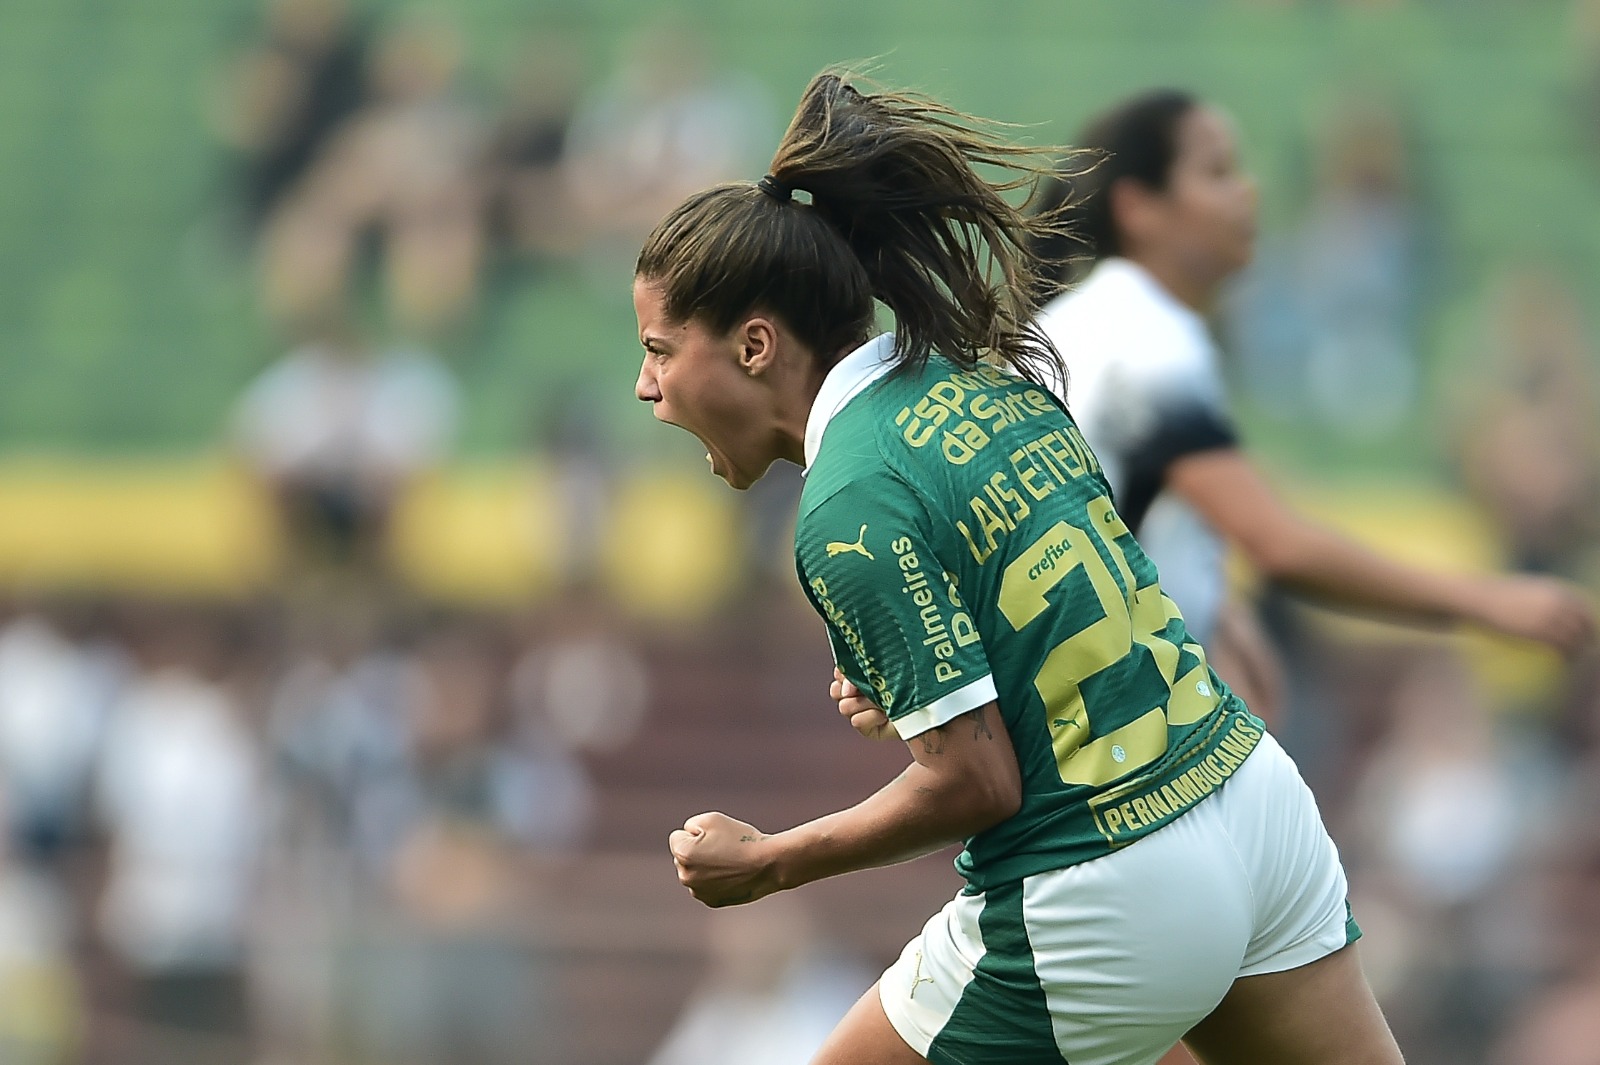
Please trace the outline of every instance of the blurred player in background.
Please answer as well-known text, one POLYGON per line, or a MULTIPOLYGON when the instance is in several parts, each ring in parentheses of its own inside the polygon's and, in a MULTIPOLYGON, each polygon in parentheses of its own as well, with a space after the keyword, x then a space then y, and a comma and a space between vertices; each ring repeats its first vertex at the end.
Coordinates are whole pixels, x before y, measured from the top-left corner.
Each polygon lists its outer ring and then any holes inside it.
POLYGON ((1271 713, 1277 701, 1277 663, 1247 610, 1227 604, 1226 547, 1236 546, 1261 575, 1327 603, 1419 622, 1467 622, 1571 651, 1587 637, 1589 612, 1576 588, 1548 577, 1441 574, 1393 562, 1303 517, 1282 500, 1241 446, 1224 394, 1216 350, 1206 321, 1224 284, 1250 262, 1256 230, 1256 186, 1239 161, 1237 135, 1227 115, 1184 92, 1158 89, 1123 101, 1089 123, 1076 143, 1101 155, 1099 164, 1049 183, 1043 210, 1067 210, 1072 232, 1053 234, 1038 253, 1067 267, 1049 292, 1087 266, 1086 276, 1044 305, 1037 322, 1067 361, 1072 413, 1103 464, 1122 515, 1161 572, 1163 586, 1181 606, 1190 634, 1219 652, 1219 668, 1258 712, 1271 713))
POLYGON ((772 836, 718 812, 694 816, 669 841, 680 880, 706 905, 729 906, 840 873, 906 860, 960 841, 966 889, 930 921, 818 1052, 818 1065, 1067 1061, 1080 1065, 1150 1065, 1182 1037, 1209 1063, 1396 1063, 1402 1059, 1361 972, 1340 860, 1293 762, 1214 673, 1112 502, 1101 467, 1070 418, 1039 382, 1062 375, 1057 353, 1027 319, 1040 265, 1028 246, 1062 227, 1057 214, 1023 215, 1001 193, 1034 184, 1044 172, 971 119, 920 97, 862 93, 827 73, 810 83, 765 179, 718 186, 689 198, 655 229, 638 259, 634 297, 645 354, 636 389, 658 417, 699 437, 717 476, 743 490, 782 457, 808 469, 796 536, 797 568, 845 675, 874 698, 914 759, 902 775, 858 805, 772 836), (894 311, 898 334, 874 336, 876 299, 894 311), (1010 184, 990 185, 972 169, 979 162, 1005 167, 1010 184))

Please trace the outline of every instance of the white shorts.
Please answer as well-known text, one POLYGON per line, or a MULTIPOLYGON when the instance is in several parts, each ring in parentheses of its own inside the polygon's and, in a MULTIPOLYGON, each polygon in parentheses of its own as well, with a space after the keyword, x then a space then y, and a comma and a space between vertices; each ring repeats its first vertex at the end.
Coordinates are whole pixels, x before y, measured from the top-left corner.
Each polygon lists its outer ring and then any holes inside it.
POLYGON ((1150 1065, 1192 1027, 1212 1011, 1237 977, 1297 968, 1341 949, 1361 934, 1348 914, 1346 878, 1312 796, 1293 762, 1267 734, 1231 779, 1188 813, 1143 839, 1101 858, 952 900, 909 944, 880 980, 880 998, 891 1024, 913 1049, 938 1065, 1030 1065, 1063 1058, 1073 1065, 1150 1065))

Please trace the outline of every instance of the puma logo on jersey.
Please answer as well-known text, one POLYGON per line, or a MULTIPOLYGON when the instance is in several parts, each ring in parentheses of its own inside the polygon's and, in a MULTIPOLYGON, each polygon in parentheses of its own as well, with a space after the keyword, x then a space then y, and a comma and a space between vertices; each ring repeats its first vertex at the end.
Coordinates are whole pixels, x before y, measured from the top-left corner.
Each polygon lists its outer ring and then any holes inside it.
POLYGON ((931 977, 925 977, 921 975, 923 956, 922 951, 917 951, 908 998, 914 998, 918 986, 922 983, 936 983, 931 977))
POLYGON ((868 526, 864 523, 860 528, 857 542, 849 543, 837 541, 826 543, 826 555, 831 558, 844 553, 857 553, 875 562, 875 557, 864 545, 864 536, 868 526))

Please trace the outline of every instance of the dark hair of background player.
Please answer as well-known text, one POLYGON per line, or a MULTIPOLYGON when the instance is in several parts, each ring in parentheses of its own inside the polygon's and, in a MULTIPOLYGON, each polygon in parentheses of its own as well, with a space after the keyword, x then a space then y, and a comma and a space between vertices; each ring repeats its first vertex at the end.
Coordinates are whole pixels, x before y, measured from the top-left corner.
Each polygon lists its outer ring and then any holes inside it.
POLYGON ((868 339, 874 328, 876 299, 895 315, 897 369, 919 367, 934 351, 965 368, 992 360, 1036 381, 1061 372, 1056 349, 1032 326, 1028 296, 1053 268, 1039 262, 1034 251, 1060 228, 1059 212, 1015 207, 1003 194, 1021 188, 1033 193, 1054 170, 1038 151, 1010 144, 981 121, 920 96, 891 92, 863 93, 828 71, 811 80, 771 163, 770 174, 780 186, 803 192, 810 202, 771 194, 750 183, 726 183, 697 194, 671 212, 648 238, 637 262, 636 275, 662 287, 667 313, 679 322, 697 319, 721 333, 758 308, 777 317, 818 357, 828 361, 868 339), (980 165, 995 171, 999 181, 988 181, 973 168, 980 165))
POLYGON ((1075 142, 1075 146, 1099 160, 1089 167, 1068 159, 1061 172, 1044 182, 1040 190, 1037 208, 1067 224, 1054 226, 1032 249, 1037 258, 1057 265, 1057 272, 1032 290, 1040 305, 1100 260, 1123 253, 1113 217, 1110 191, 1119 180, 1129 179, 1158 194, 1166 189, 1178 152, 1178 131, 1183 119, 1201 103, 1195 96, 1181 90, 1159 89, 1138 95, 1089 121, 1075 142))

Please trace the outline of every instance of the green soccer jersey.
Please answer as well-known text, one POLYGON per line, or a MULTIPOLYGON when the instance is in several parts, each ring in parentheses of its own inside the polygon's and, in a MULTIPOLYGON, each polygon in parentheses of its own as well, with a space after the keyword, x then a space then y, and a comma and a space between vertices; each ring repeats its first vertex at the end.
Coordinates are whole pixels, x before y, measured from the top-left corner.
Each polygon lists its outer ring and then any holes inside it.
POLYGON ((893 337, 880 336, 831 370, 806 426, 807 473, 796 534, 797 567, 806 592, 825 621, 840 669, 884 708, 901 737, 907 739, 996 699, 1020 763, 1023 799, 1017 815, 968 840, 956 864, 973 891, 1094 858, 1152 832, 1191 808, 1233 774, 1261 736, 1263 726, 1217 678, 1113 504, 1098 463, 1067 413, 1045 390, 993 368, 964 372, 936 357, 919 373, 890 374, 893 337))

